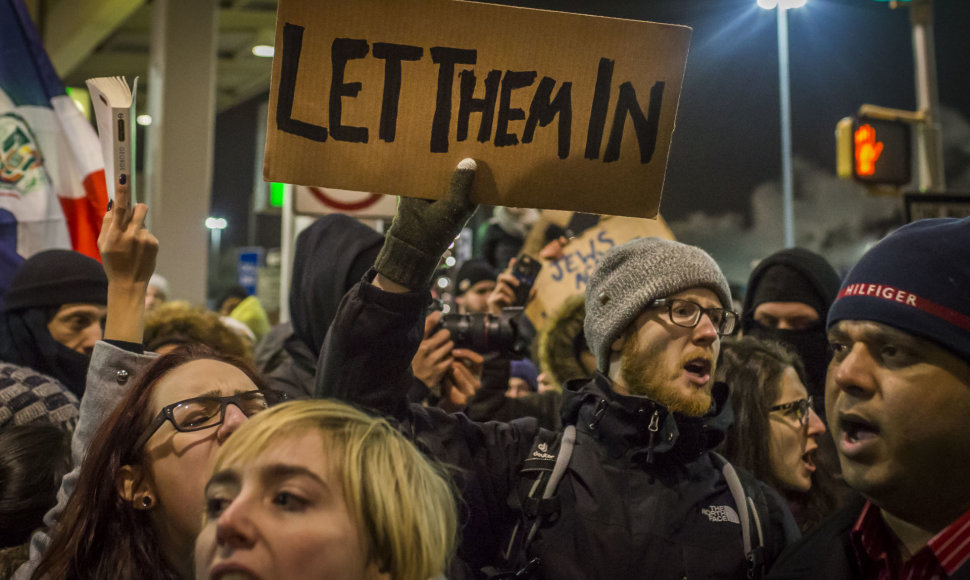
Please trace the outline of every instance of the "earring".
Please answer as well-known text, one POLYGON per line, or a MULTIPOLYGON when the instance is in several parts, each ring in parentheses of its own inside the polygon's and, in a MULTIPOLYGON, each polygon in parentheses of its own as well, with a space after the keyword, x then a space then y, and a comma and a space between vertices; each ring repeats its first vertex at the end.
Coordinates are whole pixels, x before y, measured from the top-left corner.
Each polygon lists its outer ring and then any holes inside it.
POLYGON ((153 502, 152 501, 152 497, 147 495, 142 497, 141 502, 142 508, 147 510, 151 508, 153 502))

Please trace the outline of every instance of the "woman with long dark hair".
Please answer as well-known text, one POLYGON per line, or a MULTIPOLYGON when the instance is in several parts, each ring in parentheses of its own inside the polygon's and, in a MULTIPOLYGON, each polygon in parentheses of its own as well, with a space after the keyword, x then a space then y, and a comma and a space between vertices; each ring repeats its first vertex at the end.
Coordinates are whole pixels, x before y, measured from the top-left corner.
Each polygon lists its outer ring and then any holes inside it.
POLYGON ((73 493, 54 531, 52 542, 34 576, 38 578, 180 578, 191 577, 191 549, 201 523, 201 508, 206 476, 218 449, 246 418, 282 400, 282 395, 264 389, 263 381, 247 363, 198 345, 186 345, 152 363, 93 436, 73 493))
POLYGON ((73 470, 63 478, 56 507, 44 517, 50 529, 34 534, 31 540, 30 560, 16 571, 15 578, 170 578, 191 576, 191 548, 201 522, 201 503, 206 474, 219 447, 246 418, 281 399, 273 392, 259 390, 263 383, 246 363, 203 347, 187 347, 161 358, 143 352, 144 304, 148 280, 153 272, 158 242, 144 226, 146 207, 142 203, 133 208, 107 212, 99 239, 99 247, 108 281, 108 310, 103 339, 95 345, 78 422, 72 441, 73 470))
POLYGON ((814 410, 803 381, 804 371, 799 357, 779 343, 746 336, 741 339, 722 343, 721 359, 717 367, 717 379, 729 385, 731 402, 736 416, 734 426, 729 430, 725 443, 724 452, 729 461, 746 469, 758 478, 772 486, 787 499, 800 528, 805 532, 838 507, 840 500, 839 485, 826 465, 818 460, 819 439, 825 435, 826 427, 814 410))

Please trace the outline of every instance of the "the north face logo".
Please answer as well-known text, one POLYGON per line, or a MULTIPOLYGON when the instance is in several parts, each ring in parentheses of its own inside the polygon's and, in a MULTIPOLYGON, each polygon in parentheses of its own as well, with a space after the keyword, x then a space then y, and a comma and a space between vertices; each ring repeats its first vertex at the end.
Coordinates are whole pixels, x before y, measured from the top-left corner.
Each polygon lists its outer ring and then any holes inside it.
POLYGON ((736 511, 730 506, 725 505, 721 506, 716 506, 712 505, 707 508, 702 508, 701 513, 707 516, 711 522, 731 522, 736 524, 740 524, 740 519, 736 511))

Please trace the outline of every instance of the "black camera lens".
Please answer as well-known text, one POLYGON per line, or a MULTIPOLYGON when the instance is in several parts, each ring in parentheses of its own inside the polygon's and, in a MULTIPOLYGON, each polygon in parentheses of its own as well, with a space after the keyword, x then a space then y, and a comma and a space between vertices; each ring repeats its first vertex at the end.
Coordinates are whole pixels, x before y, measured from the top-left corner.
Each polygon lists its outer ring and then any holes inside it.
POLYGON ((498 316, 483 313, 465 314, 448 314, 441 317, 440 327, 448 330, 456 348, 464 348, 483 354, 496 352, 511 356, 518 356, 517 345, 519 335, 517 319, 522 309, 513 309, 498 316))

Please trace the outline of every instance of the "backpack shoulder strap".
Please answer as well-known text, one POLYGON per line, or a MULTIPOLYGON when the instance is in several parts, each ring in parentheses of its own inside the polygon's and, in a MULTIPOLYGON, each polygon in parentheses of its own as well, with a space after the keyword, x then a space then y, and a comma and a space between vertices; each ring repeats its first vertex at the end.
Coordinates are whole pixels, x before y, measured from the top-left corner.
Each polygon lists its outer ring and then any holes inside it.
POLYGON ((770 513, 766 498, 759 482, 747 471, 738 472, 728 460, 716 452, 711 452, 715 465, 721 469, 737 508, 742 530, 742 539, 745 557, 748 564, 748 579, 759 579, 765 574, 766 546, 762 518, 770 513))
POLYGON ((560 503, 555 493, 568 465, 575 444, 576 430, 575 425, 566 425, 561 433, 540 430, 536 437, 519 473, 519 484, 510 494, 509 505, 520 512, 520 517, 514 528, 502 554, 504 563, 513 569, 524 566, 521 570, 514 572, 489 567, 483 570, 489 579, 510 578, 527 578, 520 573, 529 573, 538 567, 538 559, 527 560, 528 547, 543 523, 559 515, 560 503))
MULTIPOLYGON (((557 455, 541 495, 540 503, 549 502, 553 497, 569 463, 575 445, 576 433, 576 425, 567 425, 563 430, 557 455)), ((539 512, 526 539, 526 547, 531 542, 539 528, 549 514, 539 512)), ((559 510, 559 501, 553 502, 556 515, 559 510)))

